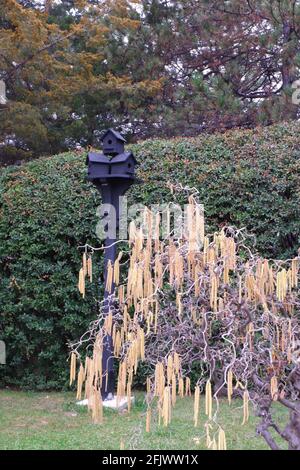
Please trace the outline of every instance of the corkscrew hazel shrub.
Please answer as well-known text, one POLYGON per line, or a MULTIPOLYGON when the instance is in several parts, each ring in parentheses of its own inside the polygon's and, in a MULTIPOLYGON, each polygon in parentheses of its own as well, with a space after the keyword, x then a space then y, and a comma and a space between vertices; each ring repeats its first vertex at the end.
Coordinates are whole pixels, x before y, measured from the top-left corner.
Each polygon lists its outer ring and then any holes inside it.
MULTIPOLYGON (((256 430, 273 450, 280 447, 269 430, 275 430, 279 437, 287 441, 290 449, 300 450, 299 416, 300 368, 299 359, 299 256, 285 261, 264 259, 246 247, 244 231, 228 227, 212 234, 206 234, 202 209, 193 190, 193 196, 188 197, 190 217, 180 238, 173 237, 173 230, 168 230, 169 235, 161 242, 157 236, 160 232, 157 226, 149 238, 149 229, 158 215, 145 209, 142 226, 136 227, 132 222, 128 248, 130 256, 120 269, 119 258, 111 268, 110 281, 106 283, 106 291, 112 295, 108 314, 103 301, 99 305, 99 314, 79 340, 71 345, 70 384, 77 380, 77 398, 82 399, 83 387, 95 423, 102 424, 102 404, 99 396, 107 378, 103 365, 105 336, 111 336, 113 347, 112 353, 119 365, 117 388, 117 401, 126 395, 130 400, 133 380, 140 362, 148 363, 152 369, 146 381, 146 401, 148 408, 146 419, 146 431, 151 432, 152 414, 156 407, 156 424, 169 427, 177 400, 191 394, 190 367, 195 361, 201 361, 203 369, 199 374, 194 395, 194 426, 198 428, 201 390, 205 395, 205 427, 208 449, 227 449, 226 435, 218 420, 221 397, 225 391, 230 405, 237 395, 243 398, 242 426, 248 423, 250 403, 261 420, 256 430), (273 405, 276 401, 290 410, 290 419, 285 429, 275 418, 273 405), (118 280, 114 290, 111 282, 116 271, 118 280)), ((91 282, 87 266, 95 262, 98 248, 85 246, 78 286, 84 298, 86 283, 91 282)), ((181 185, 170 185, 173 193, 183 189, 181 185)))

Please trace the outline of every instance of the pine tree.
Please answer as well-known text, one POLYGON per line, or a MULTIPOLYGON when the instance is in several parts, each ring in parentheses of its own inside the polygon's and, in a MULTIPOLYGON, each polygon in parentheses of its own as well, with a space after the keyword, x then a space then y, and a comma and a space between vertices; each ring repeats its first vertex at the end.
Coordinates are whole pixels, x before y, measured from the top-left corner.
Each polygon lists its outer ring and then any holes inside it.
POLYGON ((2 153, 5 155, 9 149, 17 155, 24 154, 54 153, 71 147, 78 142, 84 145, 95 143, 100 132, 108 125, 115 124, 122 126, 126 109, 135 109, 160 92, 160 81, 141 77, 136 80, 128 74, 126 67, 116 67, 109 43, 113 37, 126 44, 127 36, 138 28, 140 23, 138 13, 127 0, 109 1, 63 1, 59 4, 49 1, 37 3, 21 2, 14 0, 0 0, 1 5, 0 14, 0 79, 6 83, 8 103, 0 109, 0 130, 2 145, 2 153))
POLYGON ((182 123, 180 131, 184 133, 196 133, 204 129, 228 128, 236 126, 250 126, 260 123, 266 124, 285 119, 296 118, 298 111, 292 100, 293 84, 299 77, 300 4, 297 0, 279 0, 275 2, 271 0, 229 0, 225 2, 201 0, 184 0, 171 5, 155 0, 145 0, 146 21, 152 26, 154 17, 157 24, 153 26, 156 36, 156 56, 163 54, 168 83, 167 94, 171 121, 166 123, 166 129, 172 128, 177 121, 182 123))

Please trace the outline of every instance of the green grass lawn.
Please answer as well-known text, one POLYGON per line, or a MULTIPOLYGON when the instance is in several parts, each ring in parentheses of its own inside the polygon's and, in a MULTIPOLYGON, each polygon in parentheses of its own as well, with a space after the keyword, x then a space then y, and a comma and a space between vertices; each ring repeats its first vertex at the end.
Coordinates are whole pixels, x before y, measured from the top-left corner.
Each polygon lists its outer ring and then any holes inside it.
MULTIPOLYGON (((145 407, 142 392, 135 393, 136 403, 130 414, 123 412, 119 414, 110 410, 104 410, 104 422, 101 426, 93 424, 86 408, 75 405, 74 393, 42 393, 0 390, 0 450, 23 449, 97 449, 108 450, 119 449, 121 440, 125 441, 125 449, 168 450, 198 450, 205 449, 205 417, 203 413, 204 398, 201 402, 202 408, 198 428, 194 428, 193 421, 193 398, 178 399, 173 415, 171 424, 168 428, 160 427, 154 423, 150 434, 145 433, 145 407)), ((242 402, 238 400, 234 401, 230 408, 225 400, 220 403, 219 421, 226 433, 228 450, 246 450, 267 449, 265 442, 255 434, 256 419, 251 415, 250 419, 246 426, 241 426, 242 418, 242 402)), ((285 425, 287 414, 277 405, 276 413, 281 425, 285 425)), ((281 448, 286 448, 283 442, 281 448)))

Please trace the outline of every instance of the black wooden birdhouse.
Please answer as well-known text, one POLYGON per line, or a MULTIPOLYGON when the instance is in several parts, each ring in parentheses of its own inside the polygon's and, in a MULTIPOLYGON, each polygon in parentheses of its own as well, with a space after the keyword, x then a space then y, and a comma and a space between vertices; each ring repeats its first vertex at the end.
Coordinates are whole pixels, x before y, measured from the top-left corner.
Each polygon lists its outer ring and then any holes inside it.
POLYGON ((132 152, 124 152, 124 145, 125 139, 117 132, 111 129, 109 129, 104 135, 102 139, 103 143, 103 153, 97 152, 91 152, 88 154, 86 162, 88 166, 88 179, 93 181, 96 185, 98 181, 101 185, 106 182, 114 180, 115 184, 117 181, 132 180, 133 183, 135 179, 135 169, 137 162, 132 152), (123 151, 120 153, 116 153, 118 148, 123 151), (111 159, 108 157, 114 153, 111 159))
POLYGON ((116 131, 112 129, 108 129, 101 138, 103 151, 104 155, 108 155, 113 156, 120 154, 124 152, 124 145, 126 141, 119 132, 116 131))
POLYGON ((87 157, 86 163, 88 166, 88 179, 93 181, 95 180, 106 179, 110 174, 110 159, 101 153, 90 152, 87 157))
POLYGON ((95 182, 98 180, 103 183, 104 182, 112 179, 117 180, 115 179, 121 180, 128 179, 135 180, 135 167, 137 162, 135 158, 131 152, 125 152, 110 159, 106 156, 100 153, 89 152, 86 162, 88 166, 88 179, 95 182))
POLYGON ((111 166, 110 171, 110 176, 116 178, 123 178, 132 179, 134 178, 135 170, 136 163, 137 163, 135 158, 131 152, 125 152, 112 158, 110 162, 111 166))

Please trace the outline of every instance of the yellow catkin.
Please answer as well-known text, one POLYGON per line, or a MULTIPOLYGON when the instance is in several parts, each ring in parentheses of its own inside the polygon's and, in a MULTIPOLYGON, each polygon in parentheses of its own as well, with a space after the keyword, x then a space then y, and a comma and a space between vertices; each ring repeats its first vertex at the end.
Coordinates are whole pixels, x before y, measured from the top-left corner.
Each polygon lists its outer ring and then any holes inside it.
POLYGON ((161 262, 160 256, 157 254, 156 253, 155 260, 154 272, 155 274, 155 284, 157 289, 162 288, 163 284, 163 266, 161 262))
POLYGON ((174 356, 174 368, 177 375, 179 374, 180 368, 180 360, 179 356, 175 351, 174 356))
POLYGON ((172 402, 172 406, 174 407, 176 403, 177 386, 176 376, 174 372, 172 375, 172 397, 171 395, 172 402))
POLYGON ((174 270, 175 272, 174 265, 174 261, 175 253, 176 249, 171 239, 169 245, 168 249, 168 253, 169 261, 168 265, 169 269, 169 281, 170 285, 173 285, 174 281, 174 270))
POLYGON ((191 306, 191 313, 192 319, 195 324, 198 324, 197 313, 197 311, 195 307, 193 306, 191 306))
POLYGON ((186 377, 185 386, 185 395, 187 396, 191 396, 191 387, 190 378, 188 377, 186 377))
POLYGON ((89 256, 87 262, 87 274, 91 283, 92 283, 93 277, 93 275, 92 270, 93 272, 92 263, 92 258, 93 257, 89 256))
POLYGON ((89 411, 91 408, 93 391, 94 373, 94 362, 91 358, 87 357, 86 360, 86 367, 87 365, 86 373, 85 392, 85 396, 88 400, 88 405, 89 411))
POLYGON ((149 377, 147 377, 146 382, 146 388, 147 394, 148 396, 151 392, 151 381, 149 377))
POLYGON ((170 387, 168 386, 166 386, 164 390, 163 399, 162 414, 164 426, 166 427, 170 424, 171 420, 171 404, 170 387))
POLYGON ((143 362, 145 359, 145 334, 143 329, 142 328, 139 330, 140 348, 140 357, 143 362))
POLYGON ((224 284, 229 284, 229 268, 227 260, 225 258, 224 263, 223 278, 224 284))
POLYGON ((198 236, 200 242, 202 246, 203 245, 205 233, 205 224, 204 213, 204 209, 203 205, 196 204, 196 211, 195 215, 196 221, 196 232, 198 236))
POLYGON ((77 400, 81 400, 82 396, 82 387, 84 382, 85 376, 84 368, 82 364, 80 364, 80 367, 77 379, 77 394, 76 398, 77 400))
POLYGON ((229 369, 227 376, 227 393, 229 405, 231 404, 231 401, 233 393, 233 374, 231 369, 229 369))
POLYGON ((218 450, 225 451, 223 450, 227 450, 226 438, 224 430, 221 428, 219 429, 218 440, 218 450))
POLYGON ((291 269, 292 275, 292 288, 294 288, 298 286, 298 258, 296 258, 292 260, 292 265, 291 269))
POLYGON ((270 385, 270 389, 271 395, 273 401, 277 401, 278 399, 278 381, 276 376, 274 375, 271 379, 270 385))
POLYGON ((291 293, 293 287, 292 272, 290 268, 287 272, 287 286, 290 293, 291 293))
POLYGON ((119 286, 118 291, 118 299, 120 304, 123 304, 124 302, 125 294, 124 289, 125 291, 124 285, 120 285, 122 286, 119 286))
POLYGON ((85 284, 84 271, 82 267, 79 272, 78 287, 79 291, 81 294, 84 299, 85 297, 85 284))
POLYGON ((224 300, 223 298, 219 298, 218 303, 218 311, 221 312, 224 310, 224 300))
POLYGON ((117 387, 117 400, 116 398, 117 406, 119 405, 121 398, 125 396, 126 390, 127 369, 127 366, 126 361, 122 361, 124 362, 120 363, 118 376, 117 387))
POLYGON ((212 273, 211 278, 211 283, 210 300, 210 304, 211 308, 215 311, 217 311, 217 302, 218 284, 218 280, 216 275, 212 273))
POLYGON ((105 288, 107 292, 111 293, 112 288, 113 276, 113 269, 111 261, 109 259, 107 266, 106 286, 105 288))
POLYGON ((214 267, 214 266, 216 262, 216 252, 215 248, 211 246, 211 247, 208 248, 207 257, 207 263, 212 267, 210 268, 214 267))
POLYGON ((115 336, 114 345, 114 353, 115 357, 119 357, 122 345, 121 336, 120 331, 117 331, 115 336))
POLYGON ((250 322, 247 327, 247 338, 249 343, 249 347, 250 351, 253 351, 253 347, 254 333, 254 326, 252 322, 250 322))
POLYGON ((97 337, 94 347, 93 354, 93 367, 94 379, 95 377, 94 383, 100 387, 102 386, 102 336, 99 334, 97 337))
POLYGON ((194 404, 194 426, 197 427, 198 425, 199 414, 200 396, 200 387, 197 385, 195 389, 194 404))
POLYGON ((175 271, 176 285, 178 289, 180 289, 182 285, 184 277, 184 260, 179 250, 176 250, 175 253, 174 265, 175 271))
POLYGON ((82 262, 82 266, 84 277, 87 275, 87 256, 85 252, 83 255, 82 262))
POLYGON ((86 387, 85 396, 88 400, 88 410, 91 411, 92 411, 94 404, 93 406, 94 401, 94 397, 93 392, 94 394, 94 389, 92 381, 90 374, 86 383, 86 387))
POLYGON ((144 240, 144 236, 142 227, 140 227, 138 231, 137 231, 135 243, 136 248, 139 255, 140 256, 143 248, 144 240))
POLYGON ((76 377, 76 359, 77 357, 75 353, 73 352, 71 353, 70 368, 70 387, 74 381, 76 377))
POLYGON ((277 299, 280 301, 284 301, 286 297, 288 289, 288 282, 287 273, 286 269, 282 269, 281 271, 277 273, 276 286, 276 291, 277 299))
POLYGON ((146 415, 146 432, 149 433, 151 429, 151 408, 148 408, 146 415))
POLYGON ((122 257, 123 254, 124 253, 120 252, 116 260, 115 260, 113 272, 113 280, 116 286, 118 286, 120 281, 120 261, 122 257))
POLYGON ((135 242, 136 236, 136 229, 135 222, 133 221, 131 221, 129 225, 129 245, 131 245, 135 242))
POLYGON ((179 379, 178 386, 178 394, 180 398, 183 398, 184 396, 184 380, 181 376, 179 379))
POLYGON ((173 358, 171 354, 168 356, 167 363, 167 384, 170 385, 172 379, 173 369, 173 358))
POLYGON ((177 292, 176 297, 176 301, 178 313, 178 316, 181 317, 182 315, 182 293, 177 292))
POLYGON ((84 374, 86 378, 87 374, 89 363, 90 358, 87 356, 86 355, 85 363, 84 374))
POLYGON ((245 425, 246 421, 247 423, 249 419, 249 394, 247 390, 245 390, 243 394, 243 420, 242 425, 245 425))
POLYGON ((186 236, 188 240, 188 248, 190 252, 192 252, 196 251, 198 247, 197 240, 197 230, 196 223, 195 210, 195 206, 194 202, 195 201, 191 202, 191 198, 188 205, 186 209, 186 224, 187 232, 186 236))
POLYGON ((124 306, 123 317, 123 327, 126 334, 128 330, 128 320, 130 320, 130 318, 128 314, 128 310, 126 305, 124 306))
POLYGON ((163 364, 159 362, 156 366, 155 371, 155 378, 154 391, 154 395, 158 397, 162 397, 163 395, 164 390, 165 386, 165 381, 164 368, 163 364))
POLYGON ((93 388, 94 379, 94 375, 93 366, 94 366, 92 358, 87 356, 85 360, 85 371, 84 369, 85 377, 85 392, 84 397, 88 399, 90 399, 91 396, 93 392, 92 388, 93 388))
POLYGON ((208 417, 210 420, 212 417, 212 392, 211 383, 209 379, 206 384, 205 391, 205 413, 208 417))
POLYGON ((112 331, 112 335, 111 333, 113 344, 115 344, 116 338, 117 329, 116 328, 116 323, 114 323, 113 326, 112 331))
POLYGON ((245 277, 245 290, 247 295, 247 299, 249 300, 253 300, 254 298, 254 293, 255 289, 254 284, 255 286, 255 280, 253 274, 247 274, 245 277))
POLYGON ((101 395, 99 390, 95 387, 93 396, 92 409, 92 418, 94 423, 97 424, 102 424, 103 420, 103 405, 101 395))
POLYGON ((195 297, 197 297, 199 296, 201 291, 200 290, 200 277, 201 269, 198 263, 195 265, 194 276, 195 293, 195 297))

